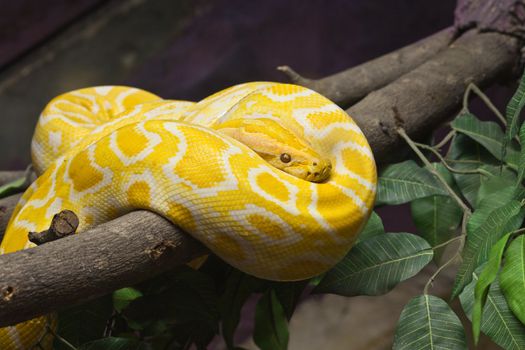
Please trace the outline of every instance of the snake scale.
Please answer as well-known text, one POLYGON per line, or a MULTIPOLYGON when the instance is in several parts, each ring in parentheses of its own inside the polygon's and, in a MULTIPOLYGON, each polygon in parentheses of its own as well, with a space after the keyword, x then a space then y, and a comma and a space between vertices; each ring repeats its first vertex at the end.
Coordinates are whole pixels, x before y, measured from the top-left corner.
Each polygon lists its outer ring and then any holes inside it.
MULTIPOLYGON (((197 103, 164 99, 143 90, 118 86, 103 86, 76 90, 57 97, 46 106, 38 121, 32 143, 33 166, 39 177, 23 195, 8 225, 0 252, 7 253, 32 247, 27 237, 29 231, 39 232, 48 228, 54 214, 66 208, 78 214, 80 232, 136 209, 147 209, 162 215, 202 242, 217 255, 233 266, 249 274, 271 280, 300 280, 320 274, 336 264, 349 250, 372 210, 376 188, 376 168, 371 150, 361 130, 345 112, 329 100, 314 91, 295 85, 265 82, 255 82, 233 86, 208 97, 197 103)), ((55 327, 56 318, 50 314, 0 330, 0 349, 50 348, 52 340, 46 326, 55 327)))

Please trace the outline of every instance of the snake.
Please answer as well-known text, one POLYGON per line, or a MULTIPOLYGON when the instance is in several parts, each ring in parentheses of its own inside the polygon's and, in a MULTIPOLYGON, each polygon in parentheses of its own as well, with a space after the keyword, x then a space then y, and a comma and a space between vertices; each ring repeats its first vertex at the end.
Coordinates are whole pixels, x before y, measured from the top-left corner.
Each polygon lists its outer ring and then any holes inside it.
MULTIPOLYGON (((62 94, 49 102, 39 117, 31 144, 32 163, 38 178, 26 191, 15 208, 0 247, 1 255, 35 246, 28 239, 28 233, 46 230, 55 214, 66 209, 73 211, 79 218, 78 234, 134 210, 145 209, 161 215, 204 244, 209 250, 232 266, 248 274, 268 280, 287 281, 301 280, 320 275, 338 263, 350 250, 372 211, 377 183, 376 167, 371 149, 363 133, 351 117, 337 105, 315 91, 297 85, 268 82, 249 82, 229 87, 197 102, 164 99, 152 93, 137 88, 121 86, 101 86, 80 89, 62 94)), ((51 348, 53 339, 48 330, 56 326, 56 316, 47 315, 0 329, 0 349, 51 348)))

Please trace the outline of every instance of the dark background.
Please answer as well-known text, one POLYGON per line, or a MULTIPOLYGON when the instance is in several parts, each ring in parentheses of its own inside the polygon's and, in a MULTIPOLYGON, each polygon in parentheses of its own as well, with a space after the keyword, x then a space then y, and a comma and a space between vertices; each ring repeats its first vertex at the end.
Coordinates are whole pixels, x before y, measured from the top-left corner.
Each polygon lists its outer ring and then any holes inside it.
POLYGON ((358 64, 422 38, 451 24, 455 2, 451 0, 430 1, 408 0, 334 0, 330 1, 278 0, 260 1, 226 0, 222 1, 166 0, 147 1, 141 0, 108 1, 94 0, 69 1, 65 0, 36 0, 14 1, 2 0, 0 20, 0 169, 22 169, 28 164, 30 138, 39 113, 51 98, 62 92, 91 85, 126 84, 146 89, 167 98, 197 100, 228 86, 246 81, 261 80, 287 81, 275 67, 286 63, 308 77, 321 77, 358 64))

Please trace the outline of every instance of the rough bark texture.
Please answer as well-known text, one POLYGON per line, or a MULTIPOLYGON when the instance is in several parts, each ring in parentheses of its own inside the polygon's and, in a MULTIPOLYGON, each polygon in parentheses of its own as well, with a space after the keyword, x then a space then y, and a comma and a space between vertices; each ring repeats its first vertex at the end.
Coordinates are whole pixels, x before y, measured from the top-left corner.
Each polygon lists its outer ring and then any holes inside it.
POLYGON ((11 196, 4 198, 0 200, 0 243, 3 238, 9 219, 11 216, 15 207, 19 200, 22 194, 16 194, 11 196))
POLYGON ((418 138, 433 130, 451 116, 459 105, 466 86, 472 82, 482 87, 509 77, 519 65, 520 47, 518 40, 512 37, 494 33, 481 33, 469 32, 454 42, 449 48, 380 90, 374 91, 361 101, 347 110, 363 130, 373 150, 377 161, 381 163, 393 161, 400 158, 401 154, 392 151, 398 149, 402 142, 395 129, 401 125, 412 138, 418 138))
POLYGON ((79 219, 77 215, 72 211, 68 210, 64 210, 54 215, 49 229, 45 230, 41 232, 29 232, 28 237, 30 242, 39 245, 53 241, 75 233, 78 227, 79 223, 79 219))
POLYGON ((507 34, 525 39, 525 29, 523 25, 525 21, 525 0, 492 0, 488 1, 470 0, 458 0, 457 6, 455 12, 455 25, 458 29, 463 30, 474 27, 481 31, 489 31, 507 34))
POLYGON ((369 93, 382 87, 418 66, 448 46, 454 38, 455 29, 451 27, 443 30, 429 37, 395 51, 360 65, 327 77, 316 80, 304 78, 287 66, 279 67, 290 79, 294 83, 305 86, 319 92, 341 106, 347 106, 359 100, 369 93))
MULTIPOLYGON (((0 186, 7 183, 25 176, 25 172, 26 171, 23 170, 19 171, 0 171, 0 186)), ((33 180, 37 177, 33 174, 31 174, 31 179, 33 180)))
POLYGON ((193 239, 183 234, 172 224, 164 218, 147 211, 137 211, 95 228, 80 235, 69 236, 59 240, 47 243, 34 249, 28 249, 12 254, 6 254, 1 257, 0 277, 0 327, 16 323, 38 315, 47 313, 103 295, 112 290, 137 283, 169 269, 176 265, 187 262, 204 252, 204 248, 193 239))

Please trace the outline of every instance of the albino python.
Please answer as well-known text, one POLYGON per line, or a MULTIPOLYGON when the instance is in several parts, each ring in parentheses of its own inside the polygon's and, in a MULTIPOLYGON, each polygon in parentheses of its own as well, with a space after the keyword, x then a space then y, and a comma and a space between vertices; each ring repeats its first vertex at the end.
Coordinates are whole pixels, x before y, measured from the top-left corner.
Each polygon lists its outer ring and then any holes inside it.
MULTIPOLYGON (((371 150, 363 134, 351 118, 335 104, 313 91, 296 85, 260 82, 232 86, 197 103, 167 100, 135 88, 106 86, 77 90, 57 97, 48 104, 39 119, 32 142, 33 167, 40 176, 24 194, 9 223, 0 251, 6 253, 32 247, 27 237, 29 231, 39 232, 48 228, 54 214, 67 208, 78 215, 80 232, 136 209, 148 209, 165 217, 199 240, 225 261, 248 274, 271 280, 298 280, 318 275, 336 264, 349 250, 372 210, 376 187, 376 168, 371 150)), ((0 349, 50 348, 52 340, 45 326, 55 327, 55 316, 44 316, 17 325, 0 329, 0 349)))

